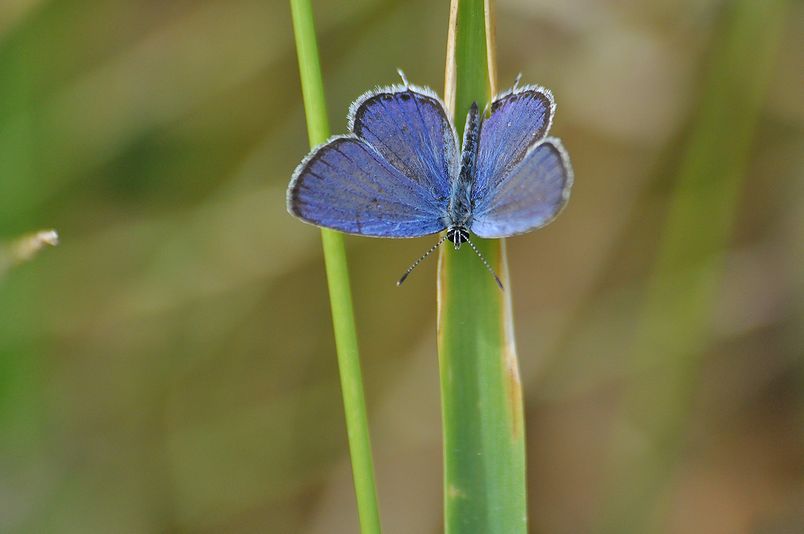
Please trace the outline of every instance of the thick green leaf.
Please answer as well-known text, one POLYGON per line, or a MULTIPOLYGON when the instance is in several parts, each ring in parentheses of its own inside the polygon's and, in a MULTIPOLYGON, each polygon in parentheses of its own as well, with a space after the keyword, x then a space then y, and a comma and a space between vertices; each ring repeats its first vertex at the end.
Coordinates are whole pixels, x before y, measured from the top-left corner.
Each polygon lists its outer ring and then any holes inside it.
MULTIPOLYGON (((456 251, 450 245, 442 247, 439 259, 438 297, 439 307, 438 336, 444 433, 445 490, 445 529, 448 534, 481 533, 514 534, 527 530, 524 432, 521 386, 514 342, 510 302, 511 290, 508 280, 504 240, 473 240, 501 277, 506 288, 503 292, 468 246, 456 251)), ((453 0, 446 72, 445 98, 454 115, 456 126, 462 129, 467 110, 474 101, 483 108, 490 98, 494 84, 493 49, 489 6, 482 0, 453 0)))

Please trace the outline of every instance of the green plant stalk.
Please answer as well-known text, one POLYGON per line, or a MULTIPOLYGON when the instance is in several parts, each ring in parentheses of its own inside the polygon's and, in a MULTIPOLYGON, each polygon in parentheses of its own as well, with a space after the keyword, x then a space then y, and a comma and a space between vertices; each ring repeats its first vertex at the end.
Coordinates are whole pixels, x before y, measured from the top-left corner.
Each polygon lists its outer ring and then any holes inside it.
POLYGON ((722 269, 723 259, 737 210, 751 144, 774 58, 783 21, 786 0, 740 0, 728 5, 722 31, 717 39, 704 87, 700 110, 682 159, 653 275, 648 289, 646 305, 634 352, 635 384, 625 400, 630 436, 638 428, 644 446, 639 450, 618 445, 611 475, 615 481, 611 485, 602 531, 621 534, 659 531, 652 522, 682 447, 685 426, 700 373, 702 356, 711 337, 711 320, 722 269))
MULTIPOLYGON (((44 361, 39 333, 47 297, 40 286, 42 277, 29 268, 13 276, 10 272, 12 268, 28 258, 25 249, 31 248, 24 238, 8 244, 0 242, 0 427, 0 456, 17 458, 20 462, 45 442, 46 417, 44 361)), ((9 36, 0 48, 0 122, 0 241, 8 238, 20 228, 31 227, 37 223, 30 210, 20 210, 19 206, 30 206, 31 191, 41 184, 36 172, 36 141, 40 132, 37 127, 33 90, 33 74, 29 57, 31 41, 23 31, 9 36)))
MULTIPOLYGON (((447 534, 485 533, 515 534, 527 532, 527 516, 523 408, 510 305, 511 288, 508 279, 504 240, 472 239, 499 274, 506 288, 502 292, 468 246, 457 252, 450 244, 441 248, 439 259, 438 292, 438 338, 444 443, 444 470, 445 530, 447 534)), ((452 0, 446 72, 445 99, 460 133, 471 102, 477 102, 482 110, 491 97, 494 84, 493 46, 489 5, 482 0, 452 0)))
MULTIPOLYGON (((359 356, 357 338, 345 250, 342 233, 322 228, 322 239, 343 398, 348 438, 361 531, 365 534, 381 533, 381 528, 367 414, 359 356)), ((330 136, 311 4, 309 0, 290 0, 309 137, 311 147, 321 144, 330 136)))

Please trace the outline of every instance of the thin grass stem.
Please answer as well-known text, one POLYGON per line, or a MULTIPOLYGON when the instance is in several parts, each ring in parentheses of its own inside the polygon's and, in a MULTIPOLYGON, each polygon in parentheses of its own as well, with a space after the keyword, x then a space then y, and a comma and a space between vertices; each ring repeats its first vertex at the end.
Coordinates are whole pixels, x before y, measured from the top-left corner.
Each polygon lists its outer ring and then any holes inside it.
MULTIPOLYGON (((381 530, 367 412, 363 387, 346 254, 342 234, 328 229, 322 229, 322 239, 330 299, 352 468, 361 530, 362 534, 379 534, 381 530)), ((330 135, 312 9, 310 0, 290 0, 310 146, 315 146, 325 141, 330 135)))

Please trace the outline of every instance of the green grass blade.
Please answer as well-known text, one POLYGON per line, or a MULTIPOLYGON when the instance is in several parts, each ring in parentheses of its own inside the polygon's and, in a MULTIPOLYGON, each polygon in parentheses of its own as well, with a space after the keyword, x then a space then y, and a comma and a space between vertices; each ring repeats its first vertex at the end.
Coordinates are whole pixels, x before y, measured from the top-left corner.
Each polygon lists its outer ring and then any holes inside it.
POLYGON ((38 223, 30 213, 21 214, 18 206, 27 206, 32 193, 42 181, 37 173, 35 141, 38 131, 34 108, 34 79, 25 52, 29 43, 22 32, 10 35, 0 45, 0 157, 0 430, 0 458, 16 458, 23 465, 43 442, 47 426, 45 412, 45 365, 40 340, 34 333, 41 325, 44 303, 48 299, 39 285, 42 279, 31 269, 21 269, 21 273, 11 273, 12 269, 31 258, 39 247, 36 234, 5 241, 15 234, 38 223))
POLYGON ((647 301, 634 353, 635 383, 627 398, 628 435, 633 436, 635 427, 640 433, 641 450, 618 446, 613 467, 611 488, 602 531, 620 534, 657 531, 651 524, 682 448, 685 429, 705 350, 710 339, 712 313, 722 270, 723 253, 726 249, 739 202, 740 192, 760 109, 769 79, 784 16, 785 0, 740 0, 725 6, 725 20, 717 39, 704 87, 699 113, 683 155, 652 279, 648 289, 647 301))
MULTIPOLYGON (((365 402, 345 249, 341 233, 322 228, 322 238, 335 336, 348 437, 361 530, 362 534, 373 534, 381 531, 367 414, 365 402)), ((325 141, 330 136, 311 5, 309 0, 291 0, 291 6, 310 145, 315 146, 325 141)))
MULTIPOLYGON (((445 474, 445 529, 447 534, 484 533, 516 534, 525 532, 527 527, 524 432, 521 389, 513 332, 510 302, 511 290, 508 278, 504 241, 472 238, 500 275, 506 289, 501 291, 468 246, 457 252, 450 246, 442 246, 439 258, 438 296, 439 308, 438 342, 441 379, 445 474)), ((490 8, 483 0, 453 0, 446 72, 445 98, 460 131, 471 102, 477 102, 482 109, 489 100, 494 87, 493 42, 491 38, 490 8)))

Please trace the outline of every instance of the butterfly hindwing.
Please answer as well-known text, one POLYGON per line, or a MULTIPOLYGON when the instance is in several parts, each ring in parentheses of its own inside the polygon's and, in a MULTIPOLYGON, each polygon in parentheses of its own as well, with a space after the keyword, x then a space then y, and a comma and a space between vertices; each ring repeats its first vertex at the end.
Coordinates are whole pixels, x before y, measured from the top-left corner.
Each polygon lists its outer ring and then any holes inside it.
POLYGON ((555 138, 546 138, 531 148, 513 169, 506 173, 505 178, 487 193, 476 206, 470 230, 481 237, 488 238, 506 237, 526 232, 545 225, 556 217, 568 200, 573 180, 573 174, 569 159, 560 141, 555 138))
POLYGON ((341 136, 333 139, 316 149, 299 165, 290 184, 287 201, 289 211, 306 222, 348 233, 379 237, 415 237, 438 232, 445 226, 429 192, 416 185, 388 162, 368 143, 353 136, 341 136))

